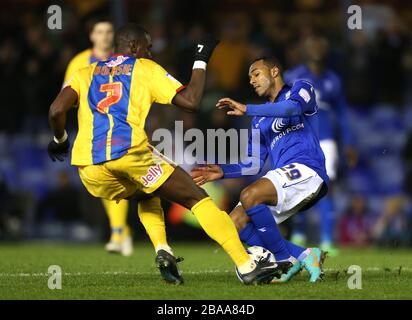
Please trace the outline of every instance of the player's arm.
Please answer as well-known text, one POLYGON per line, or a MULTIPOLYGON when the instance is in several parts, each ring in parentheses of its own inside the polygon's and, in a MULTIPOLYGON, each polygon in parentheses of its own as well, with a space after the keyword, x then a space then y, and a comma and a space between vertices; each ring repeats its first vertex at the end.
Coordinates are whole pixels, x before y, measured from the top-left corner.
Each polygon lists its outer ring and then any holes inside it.
POLYGON ((264 137, 260 130, 255 129, 252 121, 251 130, 248 140, 248 157, 249 163, 229 164, 221 164, 219 165, 223 173, 222 178, 236 178, 247 175, 255 175, 261 172, 268 155, 268 151, 264 137))
POLYGON ((80 69, 80 67, 78 65, 76 57, 69 62, 69 63, 66 70, 62 87, 63 88, 65 87, 73 75, 76 70, 80 69))
POLYGON ((191 78, 189 84, 181 91, 176 94, 172 100, 172 103, 177 106, 188 112, 195 112, 197 109, 203 95, 206 79, 206 67, 215 47, 216 47, 219 41, 209 36, 204 39, 197 44, 195 54, 195 61, 193 67, 191 78))
POLYGON ((61 91, 51 105, 49 110, 48 121, 54 135, 53 140, 49 143, 48 147, 48 151, 50 158, 54 161, 56 160, 63 161, 68 152, 70 146, 67 134, 65 130, 66 119, 66 115, 69 110, 76 104, 78 99, 78 93, 69 86, 67 86, 61 91))
POLYGON ((279 117, 288 117, 300 115, 305 113, 310 114, 316 112, 316 99, 313 87, 307 81, 297 81, 291 89, 291 93, 288 99, 279 102, 262 104, 248 104, 246 105, 229 98, 221 98, 216 105, 217 108, 229 108, 232 109, 226 113, 229 115, 243 116, 241 115, 254 116, 279 117))
POLYGON ((215 106, 220 109, 225 108, 230 108, 231 110, 227 112, 228 115, 243 116, 241 115, 254 116, 281 117, 289 117, 302 114, 302 110, 298 102, 293 100, 287 100, 279 102, 274 103, 260 104, 248 104, 246 105, 229 98, 221 98, 215 106))
POLYGON ((57 139, 61 139, 64 135, 66 119, 66 113, 76 104, 78 97, 76 92, 69 86, 63 89, 58 95, 51 105, 49 111, 48 117, 50 126, 54 134, 57 139))
POLYGON ((268 154, 263 135, 252 126, 252 130, 249 136, 248 147, 248 159, 250 163, 246 164, 242 163, 236 164, 208 164, 204 166, 199 166, 192 168, 191 175, 197 185, 201 185, 207 182, 227 178, 236 178, 247 175, 256 175, 261 171, 267 158, 268 154))
POLYGON ((185 89, 175 95, 172 101, 174 105, 188 112, 194 112, 196 111, 202 97, 204 89, 206 78, 206 69, 197 68, 192 70, 191 80, 185 89))

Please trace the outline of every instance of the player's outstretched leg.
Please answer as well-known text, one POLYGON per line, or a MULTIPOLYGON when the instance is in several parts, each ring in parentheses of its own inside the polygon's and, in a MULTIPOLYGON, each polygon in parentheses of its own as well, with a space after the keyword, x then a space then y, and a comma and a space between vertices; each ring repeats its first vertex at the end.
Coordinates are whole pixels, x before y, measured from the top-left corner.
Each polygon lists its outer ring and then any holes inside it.
POLYGON ((175 202, 191 210, 198 220, 200 224, 207 234, 214 240, 219 243, 225 251, 232 259, 237 267, 239 278, 246 284, 269 283, 279 272, 277 264, 266 261, 262 261, 256 262, 251 259, 242 245, 235 227, 231 219, 224 211, 220 210, 203 189, 197 186, 189 175, 178 166, 168 179, 154 192, 159 196, 170 201, 175 202))
POLYGON ((122 200, 119 202, 103 199, 102 201, 109 219, 111 230, 111 236, 110 241, 106 244, 105 248, 107 252, 114 253, 119 253, 125 256, 130 256, 133 252, 133 243, 131 235, 129 226, 127 224, 128 204, 128 200, 122 200))
POLYGON ((156 265, 159 269, 161 275, 166 282, 176 284, 183 284, 183 278, 181 273, 178 268, 177 263, 184 260, 181 257, 175 258, 172 250, 167 241, 164 217, 164 212, 162 207, 160 198, 156 197, 153 197, 146 200, 139 201, 138 206, 138 215, 155 249, 157 255, 155 261, 156 265))

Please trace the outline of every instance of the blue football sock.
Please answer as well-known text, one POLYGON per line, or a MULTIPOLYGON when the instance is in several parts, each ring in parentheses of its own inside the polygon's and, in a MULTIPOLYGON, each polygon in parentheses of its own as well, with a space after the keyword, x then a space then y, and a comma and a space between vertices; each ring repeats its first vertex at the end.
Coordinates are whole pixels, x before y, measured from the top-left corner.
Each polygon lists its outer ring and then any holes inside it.
MULTIPOLYGON (((264 247, 265 246, 263 242, 260 238, 258 233, 253 223, 248 222, 245 228, 240 231, 239 234, 241 241, 249 245, 250 246, 260 246, 264 247)), ((285 239, 285 243, 289 251, 293 257, 298 258, 302 252, 306 250, 306 248, 301 247, 294 244, 286 240, 285 239)))
POLYGON ((246 227, 239 232, 239 236, 242 242, 247 244, 250 246, 260 246, 264 247, 264 243, 263 242, 260 238, 258 233, 253 223, 248 222, 250 223, 247 223, 246 227))
POLYGON ((326 242, 331 243, 333 239, 333 234, 335 221, 334 216, 333 200, 330 196, 326 196, 318 202, 318 207, 320 215, 320 219, 321 243, 325 243, 326 242))
POLYGON ((271 251, 275 256, 277 261, 288 259, 291 255, 283 238, 279 230, 270 210, 268 206, 260 204, 247 210, 246 209, 246 213, 251 219, 253 224, 257 230, 260 238, 264 242, 264 247, 271 251))
POLYGON ((294 244, 293 243, 286 240, 285 241, 285 242, 289 252, 291 253, 291 255, 297 259, 301 254, 303 252, 307 249, 294 244))

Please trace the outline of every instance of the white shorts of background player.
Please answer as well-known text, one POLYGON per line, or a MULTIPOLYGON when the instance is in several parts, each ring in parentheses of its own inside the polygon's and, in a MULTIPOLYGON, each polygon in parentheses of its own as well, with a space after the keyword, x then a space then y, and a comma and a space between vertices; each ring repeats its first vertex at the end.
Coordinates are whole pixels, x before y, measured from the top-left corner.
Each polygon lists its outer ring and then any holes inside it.
POLYGON ((336 142, 332 139, 327 139, 323 140, 320 140, 320 145, 323 152, 325 156, 325 163, 326 171, 331 181, 335 180, 337 174, 338 160, 338 148, 336 142))

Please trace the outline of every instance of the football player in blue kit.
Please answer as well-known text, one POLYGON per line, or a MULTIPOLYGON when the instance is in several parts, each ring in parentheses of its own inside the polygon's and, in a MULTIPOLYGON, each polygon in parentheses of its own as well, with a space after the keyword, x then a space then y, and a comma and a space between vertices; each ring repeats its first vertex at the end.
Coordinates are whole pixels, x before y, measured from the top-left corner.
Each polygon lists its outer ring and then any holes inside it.
POLYGON ((249 69, 250 82, 258 95, 268 99, 267 104, 255 105, 245 105, 228 98, 219 99, 217 108, 229 108, 228 115, 245 116, 252 116, 252 132, 249 139, 248 154, 252 161, 248 164, 209 164, 192 168, 192 176, 197 185, 223 178, 235 178, 245 175, 255 175, 261 171, 266 160, 269 156, 270 169, 264 176, 242 190, 240 197, 240 202, 230 215, 236 226, 242 241, 251 246, 261 246, 270 250, 275 256, 277 262, 288 261, 291 267, 280 279, 273 280, 273 282, 282 282, 290 280, 292 276, 304 268, 310 272, 310 281, 314 282, 321 278, 324 253, 318 248, 303 248, 284 239, 276 226, 297 212, 308 209, 327 193, 329 181, 325 166, 325 159, 318 140, 318 111, 314 89, 311 84, 305 81, 298 81, 291 85, 285 84, 282 78, 280 65, 276 58, 260 58, 253 62, 249 69))
MULTIPOLYGON (((284 77, 285 82, 291 84, 298 80, 305 80, 311 83, 315 89, 317 104, 319 108, 319 136, 320 144, 325 156, 325 162, 327 174, 332 182, 336 179, 338 163, 338 158, 337 135, 343 147, 349 167, 353 167, 356 163, 356 153, 351 146, 353 143, 348 124, 346 113, 346 104, 343 92, 341 81, 338 75, 331 70, 326 68, 326 59, 328 51, 328 43, 326 39, 318 36, 312 36, 303 42, 303 52, 305 63, 285 72, 284 77)), ((326 251, 332 256, 336 255, 338 251, 333 245, 333 235, 335 223, 335 215, 332 195, 329 189, 329 194, 320 201, 317 206, 320 214, 320 248, 326 251)), ((306 241, 305 232, 305 216, 307 215, 303 214, 295 217, 294 229, 291 240, 295 243, 303 245, 306 241)))

